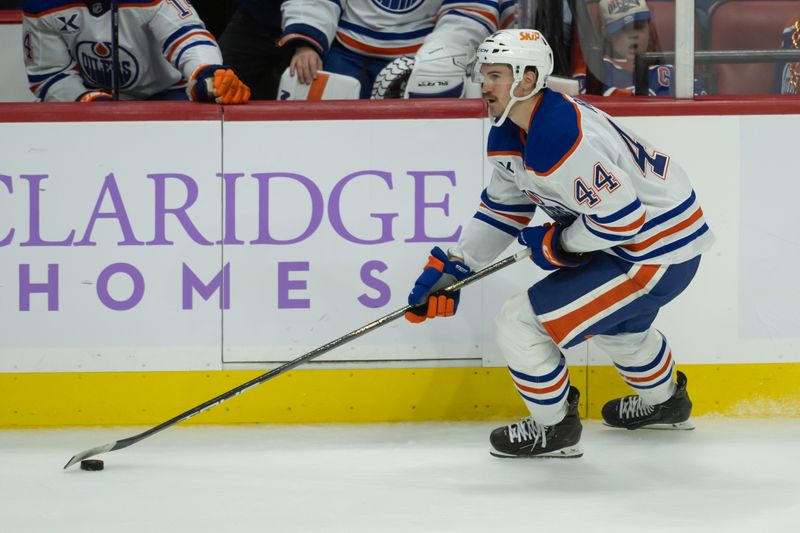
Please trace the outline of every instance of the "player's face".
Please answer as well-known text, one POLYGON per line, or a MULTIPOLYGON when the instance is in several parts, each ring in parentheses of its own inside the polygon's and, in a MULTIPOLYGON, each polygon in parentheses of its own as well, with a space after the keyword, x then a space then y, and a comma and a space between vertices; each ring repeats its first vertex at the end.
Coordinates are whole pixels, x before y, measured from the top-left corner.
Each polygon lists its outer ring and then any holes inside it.
POLYGON ((649 43, 649 23, 645 20, 641 20, 625 26, 623 29, 609 36, 611 46, 615 56, 630 61, 634 61, 636 52, 643 52, 647 50, 649 43))
POLYGON ((497 64, 483 64, 480 68, 480 72, 483 78, 482 87, 482 96, 487 101, 490 114, 494 117, 498 117, 502 115, 504 110, 510 99, 510 88, 514 81, 512 73, 511 67, 507 65, 497 64))

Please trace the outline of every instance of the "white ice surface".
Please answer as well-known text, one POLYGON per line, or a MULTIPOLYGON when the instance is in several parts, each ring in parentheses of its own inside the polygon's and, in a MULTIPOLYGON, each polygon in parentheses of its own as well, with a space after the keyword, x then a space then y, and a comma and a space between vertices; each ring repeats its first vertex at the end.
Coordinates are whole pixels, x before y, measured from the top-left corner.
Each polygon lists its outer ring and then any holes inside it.
POLYGON ((0 531, 4 533, 181 532, 578 532, 800 532, 800 420, 740 420, 700 418, 695 431, 627 431, 605 428, 595 421, 586 422, 582 442, 585 454, 581 459, 505 460, 489 457, 487 439, 493 423, 444 423, 344 426, 296 426, 174 427, 125 449, 99 456, 107 466, 101 473, 61 468, 74 453, 136 434, 145 428, 0 431, 0 531))

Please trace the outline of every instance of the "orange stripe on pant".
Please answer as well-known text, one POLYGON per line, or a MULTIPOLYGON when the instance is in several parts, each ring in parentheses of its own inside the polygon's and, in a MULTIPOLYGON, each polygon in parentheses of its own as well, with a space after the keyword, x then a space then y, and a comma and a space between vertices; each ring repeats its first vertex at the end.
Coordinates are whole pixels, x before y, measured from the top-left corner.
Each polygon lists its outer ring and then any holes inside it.
POLYGON ((643 288, 656 274, 660 265, 645 265, 640 267, 639 271, 632 277, 594 299, 588 303, 561 317, 542 323, 556 344, 560 344, 573 330, 583 323, 643 288))
POLYGON ((630 383, 643 383, 655 380, 664 374, 670 367, 672 360, 671 352, 669 352, 668 357, 665 363, 659 371, 649 376, 636 378, 634 377, 630 377, 624 374, 622 374, 623 379, 630 383))
POLYGON ((555 384, 549 387, 539 388, 530 387, 522 385, 518 382, 514 380, 516 387, 524 391, 536 394, 544 394, 552 392, 557 390, 562 387, 565 382, 568 378, 569 372, 565 371, 561 379, 555 384))

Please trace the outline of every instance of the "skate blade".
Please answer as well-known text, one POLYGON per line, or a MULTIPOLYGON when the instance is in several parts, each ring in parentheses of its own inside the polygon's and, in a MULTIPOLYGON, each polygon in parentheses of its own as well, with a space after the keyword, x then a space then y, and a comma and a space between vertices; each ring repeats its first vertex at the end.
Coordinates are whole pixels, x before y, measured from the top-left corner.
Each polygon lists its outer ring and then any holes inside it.
POLYGON ((560 458, 564 459, 573 458, 578 458, 583 456, 583 450, 578 446, 569 446, 556 451, 533 455, 516 455, 504 453, 490 447, 490 455, 499 458, 522 459, 551 458, 560 458))
POLYGON ((632 428, 628 428, 611 425, 604 421, 604 426, 617 429, 630 429, 634 430, 641 429, 664 430, 692 430, 696 428, 691 421, 687 420, 683 422, 664 424, 654 424, 632 428))

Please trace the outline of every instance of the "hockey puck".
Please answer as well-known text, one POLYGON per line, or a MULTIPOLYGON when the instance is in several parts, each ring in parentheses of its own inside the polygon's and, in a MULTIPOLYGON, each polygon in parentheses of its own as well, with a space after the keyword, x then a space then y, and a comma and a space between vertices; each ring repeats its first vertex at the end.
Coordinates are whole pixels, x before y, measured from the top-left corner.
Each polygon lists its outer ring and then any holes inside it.
POLYGON ((104 469, 104 462, 101 460, 87 460, 89 459, 81 461, 80 466, 81 470, 92 471, 99 471, 104 469))

